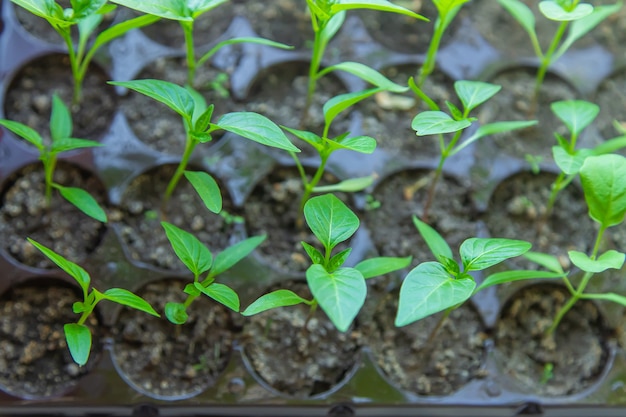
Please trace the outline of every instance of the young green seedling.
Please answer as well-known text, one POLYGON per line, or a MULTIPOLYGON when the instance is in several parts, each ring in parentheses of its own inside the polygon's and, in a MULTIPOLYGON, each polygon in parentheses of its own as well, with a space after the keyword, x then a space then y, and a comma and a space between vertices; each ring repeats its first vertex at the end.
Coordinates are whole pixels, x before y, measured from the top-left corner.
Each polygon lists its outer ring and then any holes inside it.
POLYGON ((194 282, 186 285, 184 291, 187 295, 187 299, 182 303, 168 302, 165 307, 165 315, 173 324, 182 324, 186 322, 188 315, 186 310, 196 298, 203 294, 234 311, 239 312, 240 303, 239 298, 235 291, 223 284, 215 282, 217 276, 229 269, 244 258, 265 240, 266 236, 250 237, 227 248, 214 257, 210 250, 205 246, 192 234, 166 222, 161 222, 169 241, 177 256, 194 275, 194 282), (206 276, 202 280, 200 276, 206 272, 206 276))
MULTIPOLYGON (((589 216, 600 226, 590 255, 577 251, 568 251, 570 262, 584 272, 581 282, 576 287, 564 273, 563 281, 572 296, 567 303, 558 311, 552 324, 547 330, 548 334, 553 333, 566 313, 572 308, 579 299, 604 300, 611 301, 626 306, 626 297, 612 292, 604 293, 584 293, 585 289, 593 276, 609 269, 620 269, 624 266, 625 253, 610 249, 600 254, 601 245, 605 231, 610 227, 620 225, 623 221, 626 214, 626 160, 623 156, 612 154, 590 156, 585 159, 579 172, 586 202, 589 208, 589 216)), ((556 273, 563 273, 562 268, 557 258, 551 255, 536 253, 527 253, 525 257, 556 273)))
POLYGON ((195 20, 203 14, 228 1, 229 0, 203 0, 199 1, 189 0, 110 0, 113 2, 155 17, 179 21, 184 34, 186 53, 186 57, 188 72, 188 78, 187 82, 190 86, 194 86, 195 75, 196 69, 206 62, 220 49, 224 46, 241 43, 251 43, 260 44, 285 49, 292 49, 292 47, 284 44, 257 37, 242 37, 230 39, 220 42, 196 60, 196 53, 194 45, 194 37, 193 32, 195 20))
POLYGON ((130 30, 148 25, 157 21, 158 17, 145 15, 116 24, 98 34, 90 47, 88 47, 88 41, 98 26, 102 22, 104 14, 111 12, 115 9, 114 5, 107 4, 107 0, 93 0, 71 1, 71 8, 64 9, 53 0, 10 0, 33 14, 46 20, 62 38, 67 46, 74 82, 73 104, 79 104, 82 94, 82 86, 88 67, 97 51, 111 41, 123 35, 130 30), (71 35, 71 30, 73 26, 78 26, 78 43, 75 47, 71 35))
POLYGON ((161 317, 150 304, 140 297, 125 289, 117 288, 112 288, 102 292, 92 287, 90 292, 90 276, 82 267, 70 261, 48 248, 29 238, 27 240, 70 276, 76 280, 83 292, 83 301, 73 303, 73 312, 81 315, 77 323, 69 323, 64 325, 64 331, 68 347, 73 360, 80 366, 84 365, 88 360, 91 349, 92 341, 91 330, 84 324, 97 304, 104 299, 145 312, 156 317, 161 317))
POLYGON ((561 278, 563 273, 539 271, 507 271, 495 273, 487 276, 478 287, 471 272, 485 270, 506 260, 523 254, 531 248, 531 244, 525 241, 500 238, 469 238, 462 243, 459 250, 461 263, 457 262, 453 257, 452 251, 442 236, 431 227, 414 216, 413 221, 437 261, 423 262, 408 273, 401 286, 395 325, 401 327, 444 310, 442 317, 430 335, 428 341, 432 341, 440 327, 451 312, 462 305, 472 296, 478 292, 493 285, 520 280, 543 278, 561 278))
POLYGON ((535 54, 540 62, 535 82, 533 103, 531 110, 535 109, 541 86, 549 67, 570 48, 572 44, 589 32, 605 19, 620 9, 622 5, 622 0, 613 5, 597 6, 577 0, 543 0, 539 2, 539 9, 542 15, 546 18, 560 23, 547 49, 543 51, 539 42, 535 27, 535 18, 530 8, 519 0, 498 0, 501 5, 512 15, 529 35, 535 54), (569 26, 569 31, 564 39, 565 33, 569 26))
POLYGON ((367 9, 396 13, 427 21, 427 18, 386 0, 306 0, 310 13, 314 36, 309 73, 307 97, 301 124, 303 127, 316 89, 317 80, 334 69, 341 69, 361 78, 364 65, 351 62, 340 63, 340 68, 333 66, 320 71, 321 64, 327 45, 344 23, 346 10, 367 9))
MULTIPOLYGON (((477 119, 469 115, 472 111, 495 95, 501 88, 501 86, 477 81, 456 81, 454 85, 455 90, 462 104, 462 111, 449 101, 445 101, 451 115, 441 111, 436 103, 431 99, 415 84, 414 79, 409 79, 409 85, 413 91, 428 104, 431 110, 422 112, 416 115, 412 121, 412 127, 416 132, 417 136, 437 135, 439 140, 440 155, 438 165, 432 178, 423 208, 422 219, 427 222, 430 207, 432 203, 436 186, 441 174, 446 160, 474 142, 484 137, 498 133, 529 127, 537 123, 536 121, 508 121, 496 122, 480 126, 475 132, 461 143, 459 141, 464 131, 477 119), (444 134, 454 133, 453 137, 446 143, 444 134)), ((410 198, 421 184, 417 184, 413 187, 405 191, 410 198)))
POLYGON ((351 251, 351 247, 336 253, 332 253, 338 244, 347 240, 356 232, 359 226, 359 219, 345 204, 331 193, 311 198, 305 205, 304 212, 306 222, 323 247, 323 252, 302 241, 302 245, 313 263, 306 271, 306 279, 313 298, 309 300, 302 298, 290 290, 280 289, 261 296, 241 313, 245 316, 250 316, 270 309, 295 305, 303 303, 310 306, 309 319, 313 314, 319 305, 339 331, 346 332, 365 302, 367 290, 366 279, 375 277, 407 267, 412 258, 394 258, 378 257, 365 260, 352 267, 343 266, 351 251))
POLYGON ((125 87, 145 95, 167 106, 181 116, 186 133, 186 142, 185 149, 178 167, 168 185, 163 198, 161 210, 163 214, 166 205, 180 179, 184 173, 195 147, 199 144, 211 141, 213 133, 219 130, 228 131, 261 144, 293 152, 301 152, 298 148, 293 145, 277 125, 262 115, 251 112, 234 112, 225 114, 215 123, 211 122, 214 106, 207 104, 202 96, 190 87, 184 88, 170 82, 159 80, 146 79, 123 82, 110 82, 110 84, 125 87))
POLYGON ((76 187, 65 187, 53 181, 54 172, 57 162, 58 154, 67 151, 84 148, 101 146, 99 142, 71 137, 73 126, 70 112, 61 99, 55 94, 53 96, 50 123, 51 144, 46 144, 40 133, 21 123, 0 118, 0 125, 26 140, 37 148, 39 152, 39 158, 44 166, 45 180, 45 197, 47 208, 51 203, 52 189, 57 189, 61 196, 87 215, 101 222, 107 222, 106 214, 93 197, 86 191, 76 187))

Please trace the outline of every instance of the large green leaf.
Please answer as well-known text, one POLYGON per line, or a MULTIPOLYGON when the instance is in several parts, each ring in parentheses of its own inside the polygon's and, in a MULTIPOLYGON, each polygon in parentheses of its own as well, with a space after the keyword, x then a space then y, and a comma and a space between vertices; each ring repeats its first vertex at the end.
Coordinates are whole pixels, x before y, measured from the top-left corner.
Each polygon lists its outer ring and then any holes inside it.
POLYGON ((68 347, 73 360, 80 366, 82 366, 86 364, 88 360, 91 348, 92 340, 90 331, 88 327, 84 325, 75 323, 69 323, 64 325, 64 332, 68 347))
POLYGON ((122 81, 109 81, 108 83, 114 85, 128 88, 134 90, 166 105, 171 109, 180 115, 191 124, 191 119, 194 112, 194 100, 190 92, 184 88, 167 81, 152 79, 140 79, 142 80, 122 81))
POLYGON ((185 171, 184 174, 187 179, 192 185, 208 209, 212 212, 218 214, 222 209, 222 197, 220 189, 214 178, 206 172, 198 171, 185 171))
POLYGON ((339 11, 357 9, 369 9, 396 13, 406 15, 421 20, 428 21, 429 19, 410 10, 385 0, 338 0, 331 5, 331 13, 334 14, 339 11))
POLYGON ((69 110, 60 97, 55 93, 52 99, 52 108, 50 122, 50 131, 53 142, 62 139, 69 138, 72 134, 72 119, 69 110))
POLYGON ((15 134, 26 140, 32 144, 37 147, 40 152, 45 149, 41 135, 33 129, 21 123, 4 119, 0 119, 0 125, 6 128, 15 134))
POLYGON ((353 267, 363 275, 364 279, 368 279, 384 275, 404 268, 408 267, 413 257, 409 256, 410 257, 376 257, 364 260, 353 267))
POLYGON ((453 259, 453 254, 451 249, 443 237, 433 228, 413 215, 413 222, 422 237, 425 241, 431 252, 437 260, 441 260, 442 256, 449 259, 453 259))
POLYGON ((625 254, 614 250, 609 250, 595 259, 591 259, 589 256, 582 252, 576 251, 568 251, 569 257, 572 263, 585 272, 599 273, 609 269, 621 269, 625 260, 625 254))
POLYGON ((475 289, 474 294, 491 286, 522 280, 539 279, 552 279, 563 278, 566 274, 562 272, 560 273, 547 271, 515 270, 513 271, 503 271, 492 274, 485 278, 481 284, 475 289))
POLYGON ((86 297, 89 288, 90 280, 89 274, 80 266, 66 259, 60 255, 43 245, 28 237, 27 240, 64 271, 76 280, 81 287, 86 297))
POLYGON ((355 233, 359 226, 359 219, 344 203, 332 194, 325 194, 325 195, 313 197, 307 201, 304 207, 304 215, 307 223, 312 231, 325 248, 330 251, 338 244, 348 239, 355 233))
POLYGON ((593 103, 582 100, 568 100, 551 103, 551 109, 556 115, 566 126, 571 133, 578 136, 597 116, 600 110, 599 106, 593 103))
POLYGON ((95 199, 86 191, 80 188, 74 187, 64 187, 57 184, 53 184, 54 188, 58 189, 62 197, 64 198, 80 210, 87 215, 103 223, 107 223, 107 217, 105 212, 95 199))
POLYGON ((236 134, 240 136, 268 146, 277 148, 293 152, 301 152, 298 148, 293 145, 278 126, 266 117, 256 113, 250 112, 234 112, 223 115, 218 122, 217 126, 222 129, 236 134))
POLYGON ((210 250, 192 234, 172 224, 163 221, 161 224, 165 231, 168 239, 177 256, 194 275, 197 279, 198 276, 211 268, 213 261, 213 257, 210 250))
POLYGON ((218 254, 216 255, 211 272, 211 276, 215 276, 229 269, 248 255, 266 239, 266 235, 261 235, 248 238, 242 241, 228 247, 218 254))
POLYGON ((402 284, 399 297, 398 309, 395 321, 395 325, 399 327, 407 325, 418 320, 462 303, 469 299, 476 285, 472 279, 453 279, 446 271, 443 265, 437 262, 424 262, 409 272, 402 284))
POLYGON ((591 156, 586 159, 580 171, 581 180, 586 201, 589 208, 589 215, 604 228, 620 224, 623 220, 626 213, 626 158, 620 155, 611 154, 596 156, 591 156))
POLYGON ((307 282, 312 293, 322 309, 337 328, 340 331, 345 332, 349 327, 363 305, 365 301, 367 290, 365 279, 359 271, 353 268, 340 268, 331 273, 327 272, 322 265, 316 264, 308 268, 306 272, 307 282))
POLYGON ((560 6, 557 1, 550 0, 539 1, 539 10, 547 19, 558 21, 572 21, 581 19, 591 14, 594 8, 590 3, 579 3, 573 10, 569 11, 560 6))
POLYGON ((566 150, 559 146, 554 146, 552 149, 553 157, 558 167, 567 175, 574 175, 579 172, 585 160, 588 156, 592 155, 592 151, 588 149, 579 149, 573 154, 571 154, 566 150))
POLYGON ((532 245, 528 242, 520 240, 497 238, 471 238, 466 240, 461 244, 460 253, 465 272, 474 271, 486 269, 507 259, 522 255, 530 249, 532 245))
POLYGON ((142 298, 125 289, 119 288, 111 288, 103 293, 105 299, 136 309, 157 317, 161 317, 160 316, 149 303, 142 298))
POLYGON ((260 297, 247 307, 241 314, 244 316, 249 316, 257 314, 270 309, 295 305, 303 303, 310 304, 308 300, 302 298, 290 290, 280 289, 264 295, 260 297))
POLYGON ((465 111, 469 112, 492 97, 501 90, 501 86, 493 84, 477 81, 460 80, 454 83, 454 87, 457 94, 463 104, 465 111))
POLYGON ((369 66, 356 62, 352 62, 348 61, 327 67, 318 73, 318 78, 332 71, 344 71, 354 75, 371 84, 376 87, 396 93, 402 93, 408 91, 409 87, 400 85, 390 80, 379 72, 369 66))
POLYGON ((471 125, 471 121, 466 119, 457 121, 447 114, 440 111, 426 111, 416 115, 412 121, 411 126, 418 136, 423 136, 456 132, 465 129, 471 125))
POLYGON ((195 282, 194 285, 199 291, 218 302, 219 303, 236 312, 239 312, 240 304, 239 298, 237 294, 232 289, 227 286, 223 284, 217 283, 213 283, 207 287, 202 286, 199 282, 195 282))
POLYGON ((326 126, 330 126, 337 115, 357 103, 383 90, 379 88, 370 89, 342 94, 334 97, 329 100, 324 104, 323 109, 324 117, 326 126))

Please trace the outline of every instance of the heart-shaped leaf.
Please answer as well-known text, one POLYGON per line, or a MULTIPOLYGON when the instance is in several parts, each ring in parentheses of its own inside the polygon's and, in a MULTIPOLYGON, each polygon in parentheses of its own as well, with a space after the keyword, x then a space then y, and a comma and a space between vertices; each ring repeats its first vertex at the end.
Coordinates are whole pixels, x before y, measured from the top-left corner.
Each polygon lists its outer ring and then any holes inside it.
POLYGON ((582 100, 567 100, 551 103, 551 109, 555 114, 566 126, 571 133, 578 136, 597 116, 600 110, 599 106, 593 103, 582 100))
POLYGON ((625 254, 614 250, 608 250, 596 259, 592 259, 583 252, 575 251, 568 251, 569 257, 572 263, 585 272, 599 273, 609 269, 621 269, 625 260, 625 254))
POLYGON ((411 128, 416 131, 417 136, 423 136, 456 132, 464 129, 470 126, 471 122, 466 119, 457 121, 447 114, 440 111, 427 111, 417 114, 412 121, 411 128))
POLYGON ((338 244, 348 239, 355 233, 359 226, 359 219, 344 203, 332 194, 327 194, 314 197, 307 201, 304 207, 304 215, 307 223, 312 231, 325 248, 330 251, 338 244))
POLYGON ((495 95, 501 88, 501 86, 493 84, 477 81, 472 81, 463 80, 454 82, 454 87, 457 94, 463 104, 465 111, 469 112, 495 95))
POLYGON ((557 1, 549 0, 545 0, 539 2, 539 10, 547 19, 558 21, 572 21, 581 19, 589 15, 593 12, 594 8, 590 3, 578 3, 574 9, 569 11, 562 7, 557 1))
POLYGON ((573 154, 568 153, 566 150, 559 146, 554 146, 552 149, 555 162, 559 168, 567 175, 574 175, 579 172, 585 160, 588 156, 592 155, 592 151, 588 149, 580 149, 573 154))

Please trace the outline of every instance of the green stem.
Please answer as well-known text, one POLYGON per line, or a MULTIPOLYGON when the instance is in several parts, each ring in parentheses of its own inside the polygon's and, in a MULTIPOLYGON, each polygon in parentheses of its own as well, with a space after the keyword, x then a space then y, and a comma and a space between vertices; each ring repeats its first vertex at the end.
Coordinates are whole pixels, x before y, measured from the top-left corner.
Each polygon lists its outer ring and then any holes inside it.
POLYGON ((324 42, 322 42, 321 35, 323 29, 321 25, 315 32, 314 37, 314 43, 308 75, 308 84, 306 101, 301 118, 300 125, 301 130, 307 122, 309 109, 312 104, 313 97, 316 89, 316 85, 318 74, 325 48, 324 42))
POLYGON ((51 204, 52 193, 53 183, 53 176, 57 160, 56 154, 51 153, 47 155, 42 155, 42 161, 44 166, 45 182, 45 197, 46 207, 50 208, 51 204))
POLYGON ((318 306, 318 303, 316 299, 313 299, 311 304, 310 305, 310 309, 304 324, 302 328, 302 332, 306 331, 310 320, 312 318, 316 311, 318 306))
POLYGON ((185 149, 181 160, 176 170, 167 187, 162 201, 161 208, 161 214, 165 213, 165 209, 174 190, 175 189, 187 166, 192 153, 198 143, 198 141, 192 138, 191 138, 188 133, 185 149))
POLYGON ((548 69, 552 62, 552 58, 564 34, 569 22, 565 21, 560 23, 556 33, 548 49, 541 59, 540 66, 538 70, 535 82, 534 94, 532 106, 533 112, 536 108, 540 89, 548 69))
POLYGON ((307 183, 306 182, 300 205, 300 214, 302 215, 304 210, 304 206, 309 199, 315 187, 319 182, 323 176, 328 159, 331 153, 327 151, 322 151, 320 155, 321 161, 312 179, 307 183))
POLYGON ((431 346, 432 343, 443 324, 450 314, 455 308, 456 307, 452 307, 447 309, 446 309, 440 319, 437 323, 436 325, 430 333, 427 340, 426 345, 427 347, 431 346))
POLYGON ((425 61, 424 62, 420 69, 417 84, 419 88, 422 88, 428 76, 434 71, 437 53, 440 45, 440 43, 446 28, 445 22, 445 16, 439 16, 436 22, 435 30, 428 49, 425 61))
POLYGON ((187 81, 189 86, 193 86, 195 81, 195 74, 196 68, 195 53, 193 39, 193 21, 180 21, 184 34, 185 43, 186 49, 186 56, 188 71, 188 79, 187 81))
POLYGON ((72 103, 74 106, 80 102, 82 94, 82 84, 80 74, 80 66, 78 60, 71 37, 71 33, 69 28, 62 28, 57 26, 53 26, 56 30, 61 36, 65 42, 68 50, 68 54, 70 61, 73 78, 74 87, 72 103))

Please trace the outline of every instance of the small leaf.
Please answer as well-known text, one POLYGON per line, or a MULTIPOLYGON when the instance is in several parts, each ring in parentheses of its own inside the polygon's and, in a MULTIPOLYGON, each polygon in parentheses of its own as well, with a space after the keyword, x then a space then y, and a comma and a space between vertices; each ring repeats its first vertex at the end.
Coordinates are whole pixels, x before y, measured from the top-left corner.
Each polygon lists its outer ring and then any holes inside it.
POLYGON ((599 106, 593 103, 582 100, 567 100, 551 103, 551 109, 555 114, 565 125, 572 134, 579 135, 597 116, 600 110, 599 106))
POLYGON ((370 89, 342 94, 334 97, 329 100, 324 104, 323 109, 324 118, 326 126, 330 126, 337 115, 359 102, 383 90, 379 88, 370 89))
POLYGON ((580 149, 573 154, 568 153, 566 150, 559 146, 554 146, 552 149, 555 162, 559 168, 567 175, 574 175, 579 172, 586 158, 592 154, 592 151, 587 149, 580 149))
POLYGON ((177 256, 194 275, 197 278, 201 274, 210 269, 213 262, 212 252, 192 234, 174 225, 167 222, 160 222, 171 245, 177 256))
POLYGON ((58 140, 69 138, 72 133, 72 119, 69 110, 60 97, 55 93, 52 99, 52 108, 50 122, 50 131, 53 143, 58 140))
POLYGON ((491 286, 522 280, 539 279, 552 279, 563 278, 566 274, 547 271, 540 271, 521 270, 517 271, 504 271, 492 274, 485 278, 481 284, 475 289, 474 294, 491 286))
POLYGON ((608 250, 596 259, 592 259, 583 252, 575 251, 568 251, 569 257, 572 263, 585 272, 599 273, 609 269, 621 269, 625 260, 625 254, 614 250, 608 250))
POLYGON ((348 239, 355 233, 359 226, 359 219, 344 203, 332 194, 327 194, 314 197, 307 201, 304 207, 304 215, 307 223, 312 231, 326 249, 330 251, 338 244, 348 239))
POLYGON ((433 228, 424 222, 420 220, 415 216, 413 216, 413 222, 435 258, 440 261, 441 256, 442 257, 453 259, 453 254, 451 249, 443 237, 433 228))
POLYGON ((165 306, 164 311, 165 315, 169 321, 175 324, 183 324, 188 320, 188 315, 186 311, 186 307, 181 303, 167 302, 165 306))
POLYGON ((325 269, 330 273, 334 272, 334 271, 342 266, 352 251, 352 248, 347 248, 338 253, 331 257, 325 269))
POLYGON ((558 21, 572 21, 581 19, 591 14, 594 8, 591 4, 585 3, 578 3, 574 9, 569 12, 556 2, 558 1, 548 0, 548 1, 539 1, 539 10, 547 19, 558 21))
POLYGON ((86 365, 90 354, 92 339, 89 328, 84 325, 75 323, 69 323, 64 325, 64 332, 68 347, 73 360, 80 366, 86 365))
POLYGON ((526 128, 537 124, 537 121, 533 120, 534 121, 508 121, 496 122, 480 126, 470 137, 466 139, 451 152, 448 154, 451 156, 457 153, 474 142, 484 137, 495 134, 505 132, 526 128))
POLYGON ((29 127, 21 123, 8 120, 4 119, 0 119, 0 126, 4 126, 4 127, 20 137, 26 140, 33 145, 41 152, 45 149, 42 137, 36 131, 29 127))
POLYGON ((323 29, 320 34, 320 40, 326 44, 334 37, 337 32, 342 26, 345 20, 346 11, 340 11, 333 14, 328 21, 326 25, 323 29))
POLYGON ((463 112, 462 114, 461 110, 452 103, 446 99, 445 103, 449 110, 451 115, 452 115, 453 119, 457 120, 464 119, 463 112))
POLYGON ((313 188, 313 191, 317 193, 325 192, 355 192, 363 190, 368 187, 372 184, 374 180, 374 176, 366 176, 368 177, 353 178, 341 181, 339 183, 322 186, 317 186, 313 188))
POLYGON ((341 63, 327 67, 318 73, 318 78, 332 71, 344 71, 354 75, 371 84, 384 90, 396 93, 402 93, 409 90, 409 86, 403 86, 393 82, 376 70, 364 64, 356 62, 341 62, 341 63))
POLYGON ((358 263, 354 268, 358 270, 363 275, 364 279, 368 279, 384 275, 404 268, 408 267, 413 257, 409 256, 410 257, 377 257, 364 260, 358 263))
POLYGON ((186 284, 183 290, 184 293, 196 297, 200 295, 201 293, 196 287, 194 284, 195 283, 190 283, 186 284))
MULTIPOLYGON (((178 20, 192 21, 191 10, 188 9, 187 5, 187 1, 173 0, 152 1, 138 0, 112 0, 112 2, 147 14, 158 16, 165 19, 178 20)), ((219 0, 220 2, 224 2, 226 0, 219 0)))
POLYGON ((107 217, 105 212, 94 198, 86 191, 80 188, 74 187, 64 187, 54 183, 54 187, 59 190, 61 196, 87 215, 103 223, 107 223, 107 217))
POLYGON ((439 111, 426 111, 416 115, 412 121, 411 128, 416 131, 417 136, 423 136, 456 132, 464 129, 470 126, 471 122, 467 119, 463 120, 454 120, 446 113, 439 111))
POLYGON ((400 291, 398 309, 395 321, 395 325, 399 327, 407 325, 420 319, 455 306, 464 302, 469 299, 476 285, 472 279, 453 279, 439 262, 424 262, 409 272, 402 284, 400 291))
POLYGON ((625 296, 614 293, 606 293, 602 294, 593 294, 593 296, 588 298, 592 298, 598 300, 604 300, 613 302, 626 306, 626 298, 625 296))
POLYGON ((264 145, 293 152, 300 152, 300 150, 292 144, 279 127, 273 122, 264 116, 251 112, 234 112, 223 115, 218 122, 217 126, 222 129, 236 134, 264 145))
POLYGON ((535 37, 535 19, 533 13, 530 8, 520 1, 518 0, 498 0, 501 5, 515 18, 531 37, 535 37))
POLYGON ((149 303, 142 298, 127 290, 119 288, 111 288, 103 293, 105 299, 133 308, 157 317, 161 317, 160 316, 149 303))
POLYGON ((95 53, 99 48, 113 40, 122 36, 127 32, 133 29, 140 28, 156 22, 160 20, 158 16, 146 14, 131 19, 125 20, 106 29, 98 34, 90 50, 90 53, 95 53))
POLYGON ((499 263, 507 259, 521 255, 531 249, 531 243, 520 240, 497 238, 471 238, 466 240, 461 244, 460 251, 461 258, 466 272, 471 271, 483 270, 499 263))
POLYGON ((66 259, 52 250, 28 237, 27 240, 43 253, 47 257, 64 271, 76 280, 82 289, 86 298, 86 296, 89 289, 90 279, 89 274, 80 266, 66 259))
POLYGON ((367 136, 356 136, 352 137, 345 137, 339 140, 334 141, 330 141, 331 147, 335 149, 346 149, 354 151, 365 154, 369 154, 373 153, 376 147, 376 141, 374 138, 367 136))
POLYGON ((218 214, 222 209, 222 197, 220 189, 214 178, 206 172, 198 171, 184 171, 184 175, 191 184, 201 198, 207 208, 213 213, 218 214))
POLYGON ((493 84, 477 81, 470 81, 462 80, 454 82, 454 87, 457 94, 463 104, 466 113, 468 113, 484 102, 488 100, 501 90, 501 86, 493 84))
POLYGON ((610 227, 621 223, 626 213, 626 158, 616 154, 599 155, 587 157, 580 171, 581 180, 586 201, 589 208, 589 215, 603 227, 610 227))
POLYGON ((307 269, 306 274, 307 282, 312 293, 322 309, 340 332, 345 332, 349 327, 363 305, 365 301, 367 290, 365 280, 360 272, 353 268, 341 268, 331 273, 327 272, 322 265, 313 265, 307 269))
POLYGON ((314 147, 316 149, 321 150, 323 147, 323 141, 321 137, 311 132, 302 130, 295 129, 284 126, 281 127, 286 130, 290 133, 314 147))
POLYGON ((239 312, 240 304, 239 298, 237 294, 232 289, 227 286, 223 284, 217 283, 213 283, 207 287, 202 286, 199 282, 195 282, 194 285, 201 292, 219 303, 236 312, 239 312))
POLYGON ((324 262, 324 257, 319 250, 314 247, 306 242, 302 241, 301 244, 311 260, 313 264, 323 264, 324 262))
POLYGON ((557 257, 552 255, 536 252, 529 251, 522 255, 532 262, 533 262, 553 272, 560 274, 564 274, 563 268, 557 257))
POLYGON ((211 272, 211 276, 216 276, 229 269, 247 256, 266 239, 266 235, 261 235, 248 238, 231 246, 228 247, 218 254, 215 258, 211 272))
POLYGON ((50 149, 52 153, 59 153, 71 150, 87 148, 98 147, 104 146, 103 144, 95 141, 83 139, 75 138, 69 138, 69 137, 54 141, 50 149))
POLYGON ((271 309, 295 305, 303 303, 310 304, 308 300, 302 298, 290 290, 280 289, 282 290, 277 290, 262 296, 249 305, 241 314, 244 316, 251 316, 271 309))
POLYGON ((401 14, 421 20, 429 21, 429 19, 410 10, 385 0, 340 0, 342 1, 333 2, 331 6, 331 13, 335 13, 342 10, 367 9, 376 10, 401 14))
POLYGON ((72 306, 72 311, 77 314, 80 314, 86 311, 85 303, 78 301, 76 302, 74 302, 72 306))

